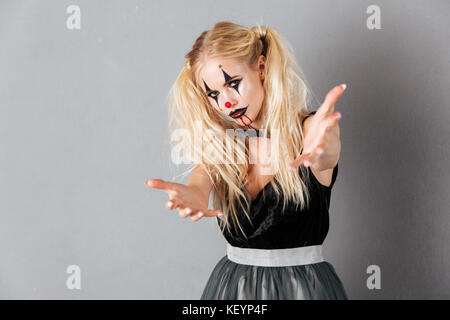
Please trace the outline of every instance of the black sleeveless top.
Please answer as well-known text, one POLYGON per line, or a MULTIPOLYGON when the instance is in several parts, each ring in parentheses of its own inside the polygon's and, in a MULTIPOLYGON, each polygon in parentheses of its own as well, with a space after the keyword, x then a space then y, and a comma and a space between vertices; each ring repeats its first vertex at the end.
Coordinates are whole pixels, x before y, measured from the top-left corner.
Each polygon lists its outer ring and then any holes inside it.
MULTIPOLYGON (((336 179, 338 171, 338 164, 333 168, 332 181, 329 187, 323 185, 317 180, 308 166, 306 171, 309 179, 302 178, 308 188, 310 195, 310 200, 309 207, 303 210, 298 206, 293 203, 289 202, 282 212, 283 203, 282 199, 278 199, 276 194, 270 182, 259 192, 255 199, 251 201, 249 215, 253 225, 251 225, 244 213, 240 209, 238 212, 239 222, 247 237, 243 236, 241 231, 238 227, 230 226, 231 232, 224 228, 222 232, 227 241, 233 246, 244 248, 271 249, 277 249, 290 248, 323 244, 329 229, 329 211, 331 191, 336 179)), ((221 226, 221 220, 217 219, 219 226, 221 226)), ((299 166, 298 171, 302 174, 299 166)))

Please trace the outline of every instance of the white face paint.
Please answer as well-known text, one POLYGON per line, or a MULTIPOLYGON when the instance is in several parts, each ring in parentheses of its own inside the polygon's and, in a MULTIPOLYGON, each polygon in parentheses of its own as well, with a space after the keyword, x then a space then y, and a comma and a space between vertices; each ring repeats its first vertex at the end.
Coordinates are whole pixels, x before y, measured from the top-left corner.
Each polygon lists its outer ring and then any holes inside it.
POLYGON ((235 59, 227 58, 205 58, 196 75, 196 81, 203 91, 207 95, 211 106, 224 115, 232 121, 236 121, 240 126, 251 126, 258 129, 261 125, 260 120, 260 113, 265 94, 262 82, 265 58, 260 56, 259 64, 261 67, 255 70, 250 69, 245 63, 241 63, 235 59), (230 113, 242 108, 246 108, 245 112, 237 117, 231 116, 230 113))

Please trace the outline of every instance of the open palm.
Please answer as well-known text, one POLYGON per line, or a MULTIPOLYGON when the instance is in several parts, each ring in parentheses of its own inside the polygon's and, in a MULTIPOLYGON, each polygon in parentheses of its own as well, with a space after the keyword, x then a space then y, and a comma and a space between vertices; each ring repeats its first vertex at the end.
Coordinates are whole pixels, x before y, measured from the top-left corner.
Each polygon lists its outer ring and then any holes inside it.
POLYGON ((345 84, 334 87, 334 88, 328 92, 324 101, 315 114, 309 120, 308 129, 304 137, 304 144, 302 154, 289 164, 289 168, 296 168, 302 164, 307 167, 310 166, 316 166, 321 171, 332 167, 337 163, 340 150, 340 134, 338 122, 341 118, 340 112, 334 112, 334 106, 346 88, 345 84))
POLYGON ((214 217, 223 214, 220 210, 208 210, 208 199, 202 196, 198 190, 193 187, 184 184, 167 181, 160 179, 151 179, 146 181, 146 185, 152 188, 159 189, 167 192, 170 198, 166 205, 169 210, 178 209, 180 216, 184 218, 190 216, 192 221, 196 221, 203 217, 214 217))

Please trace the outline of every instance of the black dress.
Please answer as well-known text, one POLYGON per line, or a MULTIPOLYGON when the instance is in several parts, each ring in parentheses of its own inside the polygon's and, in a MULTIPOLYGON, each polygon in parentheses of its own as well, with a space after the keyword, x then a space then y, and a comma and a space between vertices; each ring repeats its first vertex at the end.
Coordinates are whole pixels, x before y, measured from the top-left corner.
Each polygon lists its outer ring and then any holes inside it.
MULTIPOLYGON (((327 261, 309 264, 274 267, 242 264, 229 260, 227 254, 217 263, 208 280, 201 296, 201 300, 211 300, 215 299, 226 300, 257 300, 266 299, 270 300, 333 299, 348 299, 346 292, 333 266, 327 261)), ((243 237, 239 231, 232 228, 230 233, 225 228, 223 234, 228 243, 235 247, 261 249, 280 249, 322 245, 327 235, 329 228, 329 210, 331 191, 336 179, 338 171, 338 164, 333 168, 332 181, 329 187, 322 185, 315 177, 308 166, 307 171, 308 177, 303 181, 308 181, 310 196, 310 206, 302 211, 293 204, 289 204, 282 212, 282 202, 278 198, 270 182, 266 185, 251 203, 249 214, 253 225, 245 218, 239 220, 248 238, 243 237)), ((218 218, 219 227, 222 223, 218 218)))

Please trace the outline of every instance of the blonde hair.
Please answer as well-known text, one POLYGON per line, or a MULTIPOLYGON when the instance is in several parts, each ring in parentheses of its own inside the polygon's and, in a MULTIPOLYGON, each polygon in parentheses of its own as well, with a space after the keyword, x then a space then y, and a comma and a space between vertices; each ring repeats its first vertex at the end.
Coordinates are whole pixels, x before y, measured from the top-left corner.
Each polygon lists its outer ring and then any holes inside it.
MULTIPOLYGON (((288 172, 288 164, 302 153, 303 143, 302 121, 309 112, 307 106, 309 91, 300 68, 297 64, 290 45, 280 34, 273 29, 258 25, 250 29, 234 23, 225 21, 216 23, 211 30, 204 31, 195 41, 190 51, 185 55, 186 61, 169 93, 169 132, 177 128, 185 128, 189 134, 189 139, 181 145, 182 153, 198 160, 188 171, 192 170, 196 165, 200 165, 208 175, 213 185, 213 209, 221 209, 224 214, 219 220, 219 224, 230 230, 231 223, 238 226, 242 233, 246 237, 239 220, 239 209, 242 209, 250 223, 249 208, 248 192, 241 187, 247 183, 249 164, 247 146, 242 144, 228 155, 226 146, 233 145, 235 138, 223 133, 225 129, 242 129, 238 124, 222 117, 209 103, 208 98, 195 79, 195 74, 201 65, 203 56, 234 58, 245 63, 252 68, 262 53, 266 58, 266 72, 263 84, 265 96, 261 110, 264 128, 269 133, 280 132, 276 139, 271 134, 270 165, 276 173, 270 183, 278 196, 283 193, 283 210, 290 200, 302 209, 308 205, 310 197, 307 186, 296 170, 288 172), (208 151, 189 142, 203 140, 212 134, 222 137, 222 141, 218 140, 208 144, 208 151), (236 163, 235 158, 246 159, 243 163, 236 163), (218 159, 227 159, 226 164, 218 159)), ((305 168, 301 166, 302 177, 307 177, 305 168)))

